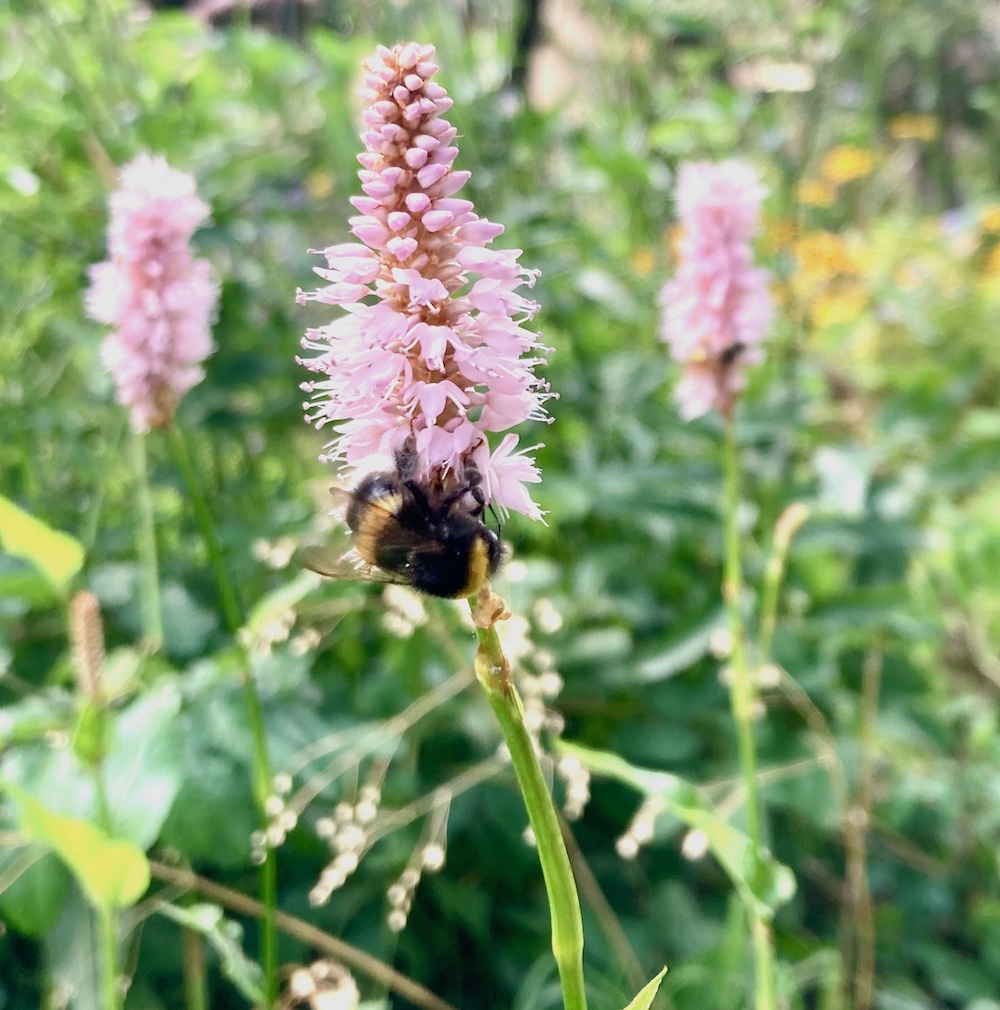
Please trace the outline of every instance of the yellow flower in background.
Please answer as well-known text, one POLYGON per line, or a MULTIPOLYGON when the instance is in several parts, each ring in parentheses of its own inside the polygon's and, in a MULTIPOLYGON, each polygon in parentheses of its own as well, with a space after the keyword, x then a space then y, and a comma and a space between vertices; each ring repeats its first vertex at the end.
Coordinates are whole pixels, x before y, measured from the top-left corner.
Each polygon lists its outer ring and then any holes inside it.
POLYGON ((987 256, 983 263, 982 272, 985 276, 993 278, 1000 278, 1000 245, 996 245, 987 256))
POLYGON ((863 285, 855 283, 847 285, 839 285, 834 289, 829 289, 818 294, 809 308, 809 316, 815 326, 822 328, 854 322, 862 313, 868 304, 869 296, 863 285))
POLYGON ((979 226, 984 232, 996 233, 1000 234, 1000 203, 994 203, 984 206, 980 211, 978 217, 979 226))
POLYGON ((633 252, 629 259, 629 264, 633 272, 639 276, 648 276, 653 272, 656 261, 653 251, 647 247, 640 247, 633 252))
POLYGON ((823 283, 838 275, 846 274, 853 275, 859 273, 859 265, 854 255, 848 248, 842 237, 832 232, 819 231, 803 234, 792 246, 803 280, 813 283, 823 283))
POLYGON ((895 140, 909 140, 930 141, 937 137, 939 130, 939 125, 937 119, 930 115, 914 113, 903 113, 893 118, 889 124, 889 133, 895 140))
POLYGON ((799 232, 798 225, 792 218, 775 218, 765 222, 760 246, 768 252, 777 252, 791 247, 799 232))
POLYGON ((664 242, 672 258, 677 259, 680 254, 680 245, 684 238, 685 232, 683 225, 677 223, 667 230, 664 236, 664 242))
POLYGON ((840 145, 829 152, 824 158, 821 165, 821 174, 824 178, 837 185, 852 181, 867 176, 874 169, 875 159, 873 152, 851 145, 840 145))
POLYGON ((326 198, 333 192, 334 186, 334 178, 331 173, 324 171, 316 171, 309 174, 305 180, 305 188, 310 197, 315 200, 321 200, 326 198))
POLYGON ((800 203, 807 206, 828 207, 834 203, 836 195, 836 186, 826 179, 807 179, 799 182, 796 188, 796 197, 800 203))

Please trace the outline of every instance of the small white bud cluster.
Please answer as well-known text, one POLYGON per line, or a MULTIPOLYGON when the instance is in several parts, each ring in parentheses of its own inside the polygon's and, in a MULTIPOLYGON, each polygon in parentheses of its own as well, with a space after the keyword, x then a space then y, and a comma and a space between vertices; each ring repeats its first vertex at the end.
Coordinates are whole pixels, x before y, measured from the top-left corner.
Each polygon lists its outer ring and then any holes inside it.
POLYGON ((292 777, 284 773, 275 774, 272 783, 273 793, 265 800, 264 811, 269 823, 265 829, 253 832, 251 836, 251 861, 258 865, 264 862, 267 850, 276 848, 284 842, 288 833, 297 826, 298 816, 296 812, 287 806, 286 799, 292 788, 292 777))
POLYGON ((664 809, 664 802, 659 797, 649 797, 642 804, 634 816, 625 833, 617 839, 615 846, 620 857, 627 860, 634 859, 642 846, 649 843, 654 836, 656 818, 664 809))
POLYGON ((691 861, 697 861, 703 858, 709 849, 709 839, 707 833, 701 829, 690 829, 684 836, 681 847, 683 857, 691 861))
POLYGON ((390 907, 387 917, 387 924, 390 930, 397 933, 403 930, 407 922, 415 891, 424 872, 435 873, 441 870, 444 865, 446 852, 442 841, 431 840, 418 848, 399 877, 387 890, 387 897, 390 907))
POLYGON ((563 811, 567 821, 575 821, 581 817, 590 798, 590 772, 577 757, 571 754, 565 754, 559 758, 556 768, 558 774, 565 784, 565 797, 563 805, 563 811))
MULTIPOLYGON (((524 707, 524 723, 537 754, 543 754, 542 733, 557 738, 562 734, 565 724, 563 715, 550 706, 562 691, 564 681, 555 668, 554 656, 549 650, 539 647, 532 641, 531 626, 527 620, 515 615, 500 625, 500 633, 505 653, 518 673, 518 683, 524 707), (524 668, 527 662, 537 673, 530 673, 524 668)), ((590 772, 576 757, 565 755, 555 762, 556 772, 565 784, 564 813, 568 820, 580 819, 590 798, 590 772)), ((536 624, 543 633, 554 633, 562 626, 562 617, 549 599, 538 599, 533 608, 533 616, 536 624)), ((505 761, 509 756, 503 748, 501 754, 505 761)))
POLYGON ((334 857, 321 872, 319 879, 309 893, 310 904, 318 907, 328 901, 333 891, 341 887, 356 870, 371 841, 370 827, 378 815, 381 798, 380 788, 371 782, 360 788, 355 804, 343 801, 336 805, 332 816, 320 818, 316 824, 316 831, 320 838, 326 841, 334 857))
POLYGON ((253 629, 247 627, 241 628, 237 634, 238 642, 249 652, 263 656, 269 656, 274 645, 287 640, 296 620, 296 614, 293 609, 287 608, 270 614, 253 629))
MULTIPOLYGON (((754 697, 750 703, 749 710, 750 718, 754 721, 759 721, 765 716, 767 711, 765 702, 758 697, 754 697)), ((728 688, 732 687, 736 673, 732 666, 727 664, 721 667, 718 674, 718 678, 721 684, 728 688)), ((755 674, 754 680, 757 684, 761 683, 759 675, 755 674)))
POLYGON ((299 656, 303 656, 317 649, 322 639, 320 632, 315 627, 309 627, 304 629, 297 635, 290 640, 289 649, 292 655, 299 656))
POLYGON ((273 544, 264 539, 256 539, 252 546, 252 553, 255 559, 277 570, 287 567, 296 549, 296 543, 294 539, 286 536, 278 539, 273 544))
POLYGON ((360 1003, 360 995, 354 978, 344 966, 330 960, 320 960, 307 967, 296 968, 290 975, 285 998, 280 1005, 290 1008, 307 1007, 311 1010, 356 1010, 360 1003))
POLYGON ((533 603, 532 612, 534 623, 543 634, 552 635, 559 631, 563 625, 563 619, 561 614, 550 599, 541 596, 533 603))
POLYGON ((383 590, 383 601, 386 605, 382 619, 384 629, 399 638, 410 638, 416 629, 427 622, 428 616, 423 602, 420 597, 405 587, 389 584, 383 590))
POLYGON ((712 633, 710 638, 709 649, 713 657, 720 660, 726 659, 732 654, 733 646, 733 638, 732 634, 728 628, 716 628, 712 633))
MULTIPOLYGON (((548 703, 556 699, 563 688, 563 679, 554 669, 549 668, 537 675, 522 673, 518 679, 524 705, 524 724, 536 748, 540 751, 540 736, 544 730, 558 737, 564 729, 564 719, 560 713, 548 707, 548 703)), ((551 654, 537 649, 533 658, 540 665, 543 660, 549 667, 552 662, 551 654)))
POLYGON ((756 672, 756 680, 758 687, 764 690, 772 690, 780 686, 782 679, 782 672, 780 667, 774 663, 766 663, 760 666, 756 672))

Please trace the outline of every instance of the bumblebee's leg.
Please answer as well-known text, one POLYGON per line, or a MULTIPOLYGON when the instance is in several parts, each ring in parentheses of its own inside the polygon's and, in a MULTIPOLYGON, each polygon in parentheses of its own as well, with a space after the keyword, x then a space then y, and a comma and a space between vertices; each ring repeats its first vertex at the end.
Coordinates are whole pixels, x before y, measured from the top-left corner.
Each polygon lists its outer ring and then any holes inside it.
POLYGON ((419 461, 414 439, 411 435, 395 453, 395 461, 397 472, 401 481, 409 486, 417 470, 419 461))
POLYGON ((429 519, 431 512, 429 501, 426 494, 416 481, 410 480, 404 481, 404 486, 410 493, 418 510, 425 519, 429 519))
POLYGON ((443 509, 447 511, 454 503, 458 501, 468 493, 472 496, 477 505, 470 512, 471 517, 480 518, 486 506, 486 501, 481 486, 483 479, 479 470, 472 465, 467 465, 464 472, 464 476, 467 483, 462 487, 454 491, 445 498, 442 504, 443 509))

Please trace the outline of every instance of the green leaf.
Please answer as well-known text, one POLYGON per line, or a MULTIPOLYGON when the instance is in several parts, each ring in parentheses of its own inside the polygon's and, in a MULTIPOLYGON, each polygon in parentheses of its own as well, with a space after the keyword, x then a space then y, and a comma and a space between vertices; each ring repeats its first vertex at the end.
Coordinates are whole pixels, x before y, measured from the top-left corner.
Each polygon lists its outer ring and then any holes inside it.
POLYGON ((667 971, 665 966, 652 980, 643 987, 635 997, 623 1010, 648 1010, 657 992, 661 982, 667 971))
POLYGON ((53 990, 73 994, 68 1006, 73 1010, 106 1010, 100 984, 101 945, 95 914, 87 904, 79 888, 71 886, 54 928, 44 939, 45 973, 53 990))
POLYGON ((4 496, 0 495, 0 546, 6 553, 24 559, 39 569, 60 592, 65 594, 73 577, 79 572, 84 560, 84 551, 82 545, 69 535, 53 529, 20 508, 4 496))
POLYGON ((262 973, 259 966, 247 957, 242 947, 243 928, 236 922, 225 918, 222 908, 214 904, 200 903, 183 908, 170 904, 160 905, 157 910, 180 924, 201 934, 209 941, 219 957, 223 973, 252 1004, 260 1005, 265 1002, 262 973))
POLYGON ((53 853, 37 846, 24 846, 19 848, 0 852, 0 915, 20 932, 28 936, 39 937, 47 933, 56 921, 70 885, 70 877, 67 869, 53 853))
POLYGON ((173 582, 167 582, 161 588, 161 602, 165 645, 170 655, 183 659, 189 659, 202 653, 210 637, 218 627, 218 620, 212 612, 198 604, 184 586, 173 582))
POLYGON ((594 773, 606 775, 631 786, 647 796, 659 798, 667 809, 691 828, 702 831, 711 850, 730 878, 748 909, 767 919, 795 894, 795 879, 791 871, 764 851, 759 861, 760 876, 756 878, 751 842, 746 835, 721 818, 702 797, 694 785, 669 773, 639 768, 612 753, 561 743, 560 752, 572 754, 594 773))
POLYGON ((110 830, 115 837, 125 839, 145 850, 156 840, 181 787, 183 774, 182 755, 183 744, 178 719, 181 706, 180 690, 173 683, 163 683, 133 702, 116 717, 102 769, 110 819, 110 830))
POLYGON ((83 820, 54 813, 29 794, 8 780, 2 783, 19 808, 21 827, 32 839, 50 847, 74 873, 92 904, 101 909, 121 909, 133 905, 148 887, 150 878, 149 866, 142 851, 129 842, 111 838, 93 824, 83 820))

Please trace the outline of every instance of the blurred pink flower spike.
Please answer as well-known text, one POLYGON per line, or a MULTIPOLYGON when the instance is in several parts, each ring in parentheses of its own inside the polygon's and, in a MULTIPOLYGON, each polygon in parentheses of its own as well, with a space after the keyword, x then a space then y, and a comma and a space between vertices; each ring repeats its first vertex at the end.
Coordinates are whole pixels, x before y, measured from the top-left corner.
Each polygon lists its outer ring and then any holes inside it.
POLYGON ((716 164, 706 162, 686 163, 679 169, 676 198, 682 233, 679 244, 679 264, 675 277, 665 285, 659 301, 664 308, 660 334, 683 369, 676 391, 680 412, 687 421, 715 409, 727 416, 745 385, 745 367, 763 361, 762 345, 774 314, 767 270, 754 266, 750 242, 757 230, 761 205, 765 192, 754 169, 742 162, 731 160, 716 164))
POLYGON ((213 350, 210 324, 218 298, 218 287, 211 277, 209 262, 194 259, 190 244, 192 233, 209 217, 209 207, 197 197, 194 177, 171 168, 163 158, 142 154, 120 170, 119 189, 111 196, 107 260, 91 267, 85 308, 91 318, 114 327, 102 344, 102 357, 115 378, 118 401, 129 408, 132 425, 138 432, 171 424, 179 398, 203 378, 201 363, 213 350))
POLYGON ((314 301, 340 307, 343 314, 324 326, 308 330, 301 344, 318 355, 298 361, 319 377, 302 385, 313 397, 305 406, 307 420, 318 428, 332 422, 335 435, 321 459, 345 465, 357 476, 379 469, 412 437, 418 459, 417 478, 450 487, 460 483, 469 463, 482 473, 484 495, 502 514, 511 509, 537 519, 543 515, 524 486, 541 480, 530 449, 517 450, 518 435, 507 434, 491 454, 486 434, 503 432, 527 420, 548 420, 544 404, 554 394, 534 372, 548 351, 526 325, 539 309, 520 289, 533 286, 538 273, 519 265, 520 251, 487 248, 504 227, 477 216, 470 201, 455 197, 471 174, 453 169, 456 130, 442 116, 453 102, 435 81, 434 47, 412 43, 380 49, 366 65, 364 153, 359 156, 363 194, 351 200, 359 214, 349 220, 358 243, 337 244, 322 251, 328 267, 315 270, 328 284, 313 292, 298 291, 298 302, 314 301))

